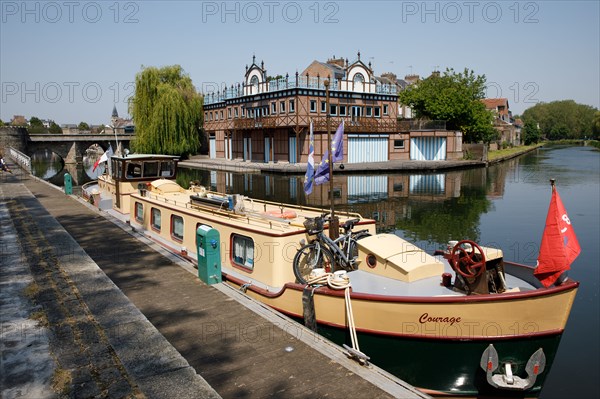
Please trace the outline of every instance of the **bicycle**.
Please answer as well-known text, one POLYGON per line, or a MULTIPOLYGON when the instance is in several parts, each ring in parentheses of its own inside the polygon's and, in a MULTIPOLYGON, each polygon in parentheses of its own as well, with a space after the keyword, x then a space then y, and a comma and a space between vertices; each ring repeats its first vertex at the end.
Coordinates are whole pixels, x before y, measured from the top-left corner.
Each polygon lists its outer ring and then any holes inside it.
POLYGON ((331 273, 337 270, 342 270, 351 271, 356 269, 356 259, 358 255, 358 250, 357 241, 371 235, 367 230, 353 231, 354 226, 358 223, 360 219, 350 219, 340 226, 345 231, 337 239, 333 240, 324 233, 324 222, 332 219, 326 217, 327 213, 314 218, 308 218, 303 222, 310 236, 316 236, 312 242, 301 247, 297 252, 293 261, 293 268, 297 281, 302 284, 306 284, 308 277, 313 269, 318 268, 325 269, 326 272, 331 273))

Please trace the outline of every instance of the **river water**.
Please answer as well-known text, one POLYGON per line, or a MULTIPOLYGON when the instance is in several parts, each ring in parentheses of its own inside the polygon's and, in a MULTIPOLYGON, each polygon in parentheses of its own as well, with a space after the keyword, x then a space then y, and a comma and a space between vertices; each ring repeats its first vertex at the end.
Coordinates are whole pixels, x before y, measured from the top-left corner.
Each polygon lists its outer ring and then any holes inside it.
MULTIPOLYGON (((354 211, 378 220, 378 231, 392 232, 415 243, 430 252, 444 247, 448 240, 470 239, 487 246, 498 246, 503 249, 506 260, 535 265, 551 194, 549 179, 556 179, 557 189, 566 208, 582 249, 580 256, 573 262, 569 276, 581 283, 560 347, 541 396, 546 399, 572 397, 600 397, 598 377, 600 370, 599 334, 600 330, 600 252, 600 152, 590 147, 546 146, 523 156, 489 167, 432 174, 336 175, 334 179, 334 196, 336 209, 354 211)), ((302 190, 302 177, 234 173, 182 168, 177 182, 185 186, 192 180, 216 190, 282 202, 328 207, 327 185, 315 187, 314 193, 307 197, 302 190)), ((34 163, 37 175, 52 181, 52 173, 59 175, 62 163, 56 160, 45 167, 43 160, 34 163)), ((84 159, 84 166, 77 172, 81 183, 96 177, 102 166, 92 173, 95 154, 84 159)))

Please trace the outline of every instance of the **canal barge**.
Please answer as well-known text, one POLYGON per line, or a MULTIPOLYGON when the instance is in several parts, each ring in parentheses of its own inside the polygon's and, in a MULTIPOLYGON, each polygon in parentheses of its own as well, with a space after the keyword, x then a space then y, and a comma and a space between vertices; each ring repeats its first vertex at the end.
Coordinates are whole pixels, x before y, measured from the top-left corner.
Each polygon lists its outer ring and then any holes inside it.
POLYGON ((96 184, 84 187, 84 195, 89 201, 121 218, 154 241, 197 264, 199 277, 208 283, 223 282, 244 291, 247 295, 297 320, 316 325, 319 333, 338 343, 346 343, 349 355, 364 363, 371 361, 425 392, 435 396, 477 397, 538 397, 553 361, 578 288, 579 282, 567 279, 545 288, 534 275, 534 268, 505 261, 501 249, 485 247, 471 241, 452 242, 432 255, 394 234, 376 234, 375 221, 354 213, 336 212, 341 226, 349 222, 368 233, 358 242, 354 270, 330 276, 329 269, 315 271, 317 284, 301 284, 293 271, 293 261, 298 249, 316 238, 305 222, 322 216, 322 209, 264 201, 237 194, 216 193, 193 183, 187 190, 175 182, 177 157, 146 155, 111 157, 112 173, 100 176, 96 184), (319 280, 319 274, 327 274, 327 278, 319 280))

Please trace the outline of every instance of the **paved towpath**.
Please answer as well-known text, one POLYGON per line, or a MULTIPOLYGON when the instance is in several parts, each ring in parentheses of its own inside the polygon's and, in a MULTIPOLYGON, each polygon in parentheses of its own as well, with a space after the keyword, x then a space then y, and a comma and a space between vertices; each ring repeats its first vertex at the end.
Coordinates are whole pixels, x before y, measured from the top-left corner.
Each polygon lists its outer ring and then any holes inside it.
POLYGON ((73 199, 60 195, 50 186, 21 174, 19 170, 13 168, 14 175, 0 175, 0 216, 2 244, 0 258, 0 318, 1 334, 0 391, 3 398, 125 398, 218 398, 219 396, 98 267, 56 220, 40 205, 39 198, 55 198, 58 206, 71 211, 73 215, 79 215, 73 199), (25 183, 39 186, 43 189, 33 194, 25 183))

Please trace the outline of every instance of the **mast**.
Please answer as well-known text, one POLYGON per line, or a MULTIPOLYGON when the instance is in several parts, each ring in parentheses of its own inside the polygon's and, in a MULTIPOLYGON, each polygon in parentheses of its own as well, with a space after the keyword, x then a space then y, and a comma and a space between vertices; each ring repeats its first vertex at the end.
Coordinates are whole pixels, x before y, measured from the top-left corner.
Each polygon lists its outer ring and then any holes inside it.
POLYGON ((330 203, 331 221, 329 227, 329 234, 330 238, 335 239, 339 237, 339 221, 335 214, 334 201, 333 165, 332 158, 333 156, 331 146, 330 112, 330 97, 329 88, 330 82, 328 78, 324 82, 326 93, 326 118, 327 140, 329 170, 329 195, 330 203))

